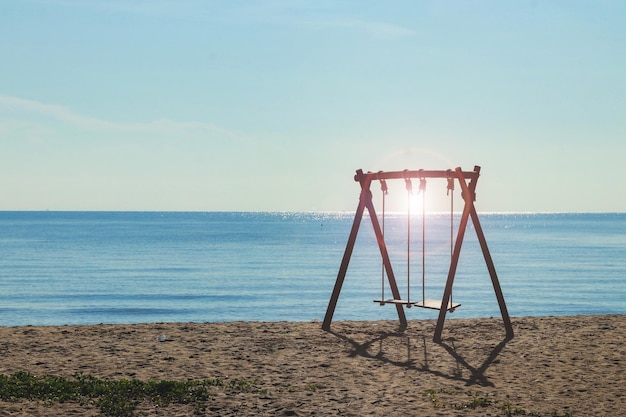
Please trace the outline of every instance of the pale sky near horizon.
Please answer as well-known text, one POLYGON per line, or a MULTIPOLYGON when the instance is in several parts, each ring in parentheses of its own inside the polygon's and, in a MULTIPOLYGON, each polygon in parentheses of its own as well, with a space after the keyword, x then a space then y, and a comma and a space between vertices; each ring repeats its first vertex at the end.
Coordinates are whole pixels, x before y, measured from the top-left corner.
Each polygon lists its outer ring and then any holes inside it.
MULTIPOLYGON (((476 204, 479 211, 626 212, 626 1, 353 1, 47 0, 0 1, 0 210, 171 210, 314 211, 355 210, 360 187, 353 180, 354 170, 444 169, 482 167, 476 204)), ((433 210, 446 205, 445 184, 431 181, 427 196, 433 210)), ((400 208, 404 184, 392 188, 400 208)))

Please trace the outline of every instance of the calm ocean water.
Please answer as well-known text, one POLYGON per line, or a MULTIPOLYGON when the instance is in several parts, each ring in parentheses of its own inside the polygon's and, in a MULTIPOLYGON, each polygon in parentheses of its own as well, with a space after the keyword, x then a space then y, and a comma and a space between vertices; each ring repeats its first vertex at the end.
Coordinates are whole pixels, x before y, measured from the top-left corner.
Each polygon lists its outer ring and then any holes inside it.
MULTIPOLYGON (((353 213, 127 212, 0 212, 0 326, 70 324, 254 320, 259 321, 307 321, 323 319, 353 220, 353 213)), ((626 313, 626 214, 479 214, 511 316, 528 316, 626 313)), ((381 296, 381 262, 368 217, 364 218, 334 320, 397 319, 394 306, 381 307, 371 301, 381 296)), ((463 305, 448 317, 496 317, 500 313, 473 228, 467 230, 454 287, 454 301, 463 305)), ((422 263, 421 218, 411 218, 411 257, 407 260, 406 216, 394 215, 386 217, 386 235, 394 269, 403 295, 410 284, 411 298, 421 298, 422 263), (407 279, 406 263, 410 262, 411 279, 407 279)), ((449 215, 430 214, 426 219, 426 298, 441 298, 449 264, 450 248, 449 215)), ((437 318, 437 311, 414 308, 406 311, 409 319, 437 318)))

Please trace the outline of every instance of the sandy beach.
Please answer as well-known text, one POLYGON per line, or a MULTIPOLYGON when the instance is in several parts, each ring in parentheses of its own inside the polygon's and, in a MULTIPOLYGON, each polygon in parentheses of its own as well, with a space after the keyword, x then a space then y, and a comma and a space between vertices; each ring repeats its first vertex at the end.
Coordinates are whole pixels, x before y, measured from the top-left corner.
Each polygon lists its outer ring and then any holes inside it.
MULTIPOLYGON (((20 371, 71 378, 77 372, 108 380, 128 379, 185 381, 220 378, 226 385, 212 388, 203 415, 236 416, 273 415, 410 416, 496 416, 517 415, 552 416, 622 416, 626 410, 626 363, 626 315, 605 316, 541 317, 513 318, 515 337, 506 341, 501 319, 447 319, 441 345, 432 342, 435 320, 412 320, 405 331, 399 332, 397 323, 392 321, 334 322, 331 332, 322 331, 320 323, 267 322, 195 323, 159 323, 155 324, 24 327, 0 327, 0 374, 10 375, 20 371), (229 381, 248 381, 253 389, 243 390, 228 389, 229 381)), ((94 404, 63 403, 34 400, 0 401, 0 416, 102 415, 94 404)), ((191 415, 195 411, 188 405, 174 404, 164 407, 142 402, 134 415, 191 415)))

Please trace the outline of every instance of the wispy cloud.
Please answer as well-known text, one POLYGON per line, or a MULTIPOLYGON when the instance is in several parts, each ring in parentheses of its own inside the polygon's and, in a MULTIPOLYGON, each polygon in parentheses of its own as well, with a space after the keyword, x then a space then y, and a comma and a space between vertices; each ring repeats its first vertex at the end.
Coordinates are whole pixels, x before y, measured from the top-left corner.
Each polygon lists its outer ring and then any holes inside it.
POLYGON ((235 7, 229 10, 229 16, 255 22, 276 25, 307 27, 317 29, 322 28, 348 30, 366 33, 381 38, 396 38, 416 35, 414 30, 392 22, 384 21, 361 15, 359 7, 352 9, 346 4, 338 4, 334 2, 310 2, 277 0, 269 2, 248 3, 243 6, 235 7))
POLYGON ((416 33, 413 29, 391 22, 363 17, 355 17, 355 13, 358 9, 351 10, 348 6, 340 4, 340 10, 336 3, 319 1, 315 2, 289 0, 255 1, 236 3, 225 1, 174 0, 136 0, 132 1, 122 0, 93 0, 89 1, 75 0, 46 0, 46 4, 53 2, 59 6, 89 9, 142 16, 149 18, 154 17, 173 19, 179 19, 241 23, 249 22, 259 24, 320 28, 321 27, 356 31, 387 39, 412 36, 416 33))
POLYGON ((162 119, 146 122, 123 123, 81 115, 65 107, 16 97, 0 95, 0 108, 5 107, 5 115, 12 111, 29 112, 53 118, 60 122, 76 127, 92 130, 119 133, 143 133, 184 135, 195 134, 210 134, 237 140, 241 135, 237 132, 219 127, 210 123, 202 122, 175 121, 168 119, 162 119))

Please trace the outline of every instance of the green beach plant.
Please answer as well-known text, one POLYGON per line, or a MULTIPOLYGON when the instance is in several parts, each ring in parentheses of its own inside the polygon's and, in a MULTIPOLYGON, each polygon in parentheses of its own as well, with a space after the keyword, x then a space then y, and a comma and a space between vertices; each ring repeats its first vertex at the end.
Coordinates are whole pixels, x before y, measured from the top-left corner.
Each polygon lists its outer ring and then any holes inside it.
POLYGON ((254 392, 263 393, 267 391, 260 388, 258 380, 234 379, 225 384, 223 380, 217 379, 178 381, 167 380, 157 381, 152 380, 144 381, 133 379, 105 380, 81 373, 77 373, 71 378, 44 375, 36 376, 28 372, 19 371, 11 375, 0 375, 0 399, 5 401, 38 400, 49 402, 75 402, 82 405, 93 404, 97 406, 102 414, 109 416, 133 416, 138 405, 146 401, 158 406, 165 406, 171 404, 191 404, 195 411, 201 413, 206 409, 206 403, 211 397, 209 388, 214 388, 237 392, 254 392))
POLYGON ((473 409, 481 407, 488 407, 492 405, 493 401, 491 399, 475 394, 472 399, 466 402, 458 404, 454 404, 454 409, 466 409, 468 408, 473 409))
MULTIPOLYGON (((0 400, 11 402, 24 400, 57 403, 73 402, 78 404, 96 406, 104 416, 133 417, 139 405, 146 404, 162 407, 172 404, 181 404, 190 405, 196 414, 206 414, 207 405, 212 397, 212 391, 219 390, 231 393, 248 393, 267 395, 268 391, 257 378, 253 379, 238 378, 226 381, 220 378, 182 381, 165 380, 157 381, 153 380, 143 381, 136 379, 107 380, 77 372, 70 378, 46 375, 37 376, 25 371, 19 371, 9 375, 0 375, 0 400)), ((529 411, 515 406, 509 401, 502 403, 494 395, 477 392, 466 392, 472 399, 459 403, 453 403, 442 400, 443 397, 453 397, 460 392, 447 389, 430 389, 422 392, 422 396, 428 398, 434 408, 467 409, 486 408, 497 409, 503 417, 520 416, 548 417, 548 415, 529 411)), ((324 388, 316 383, 310 383, 302 387, 290 386, 284 388, 286 392, 294 392, 300 389, 312 394, 324 388)), ((576 417, 568 411, 561 414, 555 410, 549 417, 576 417)), ((243 402, 240 407, 246 407, 243 402)))

